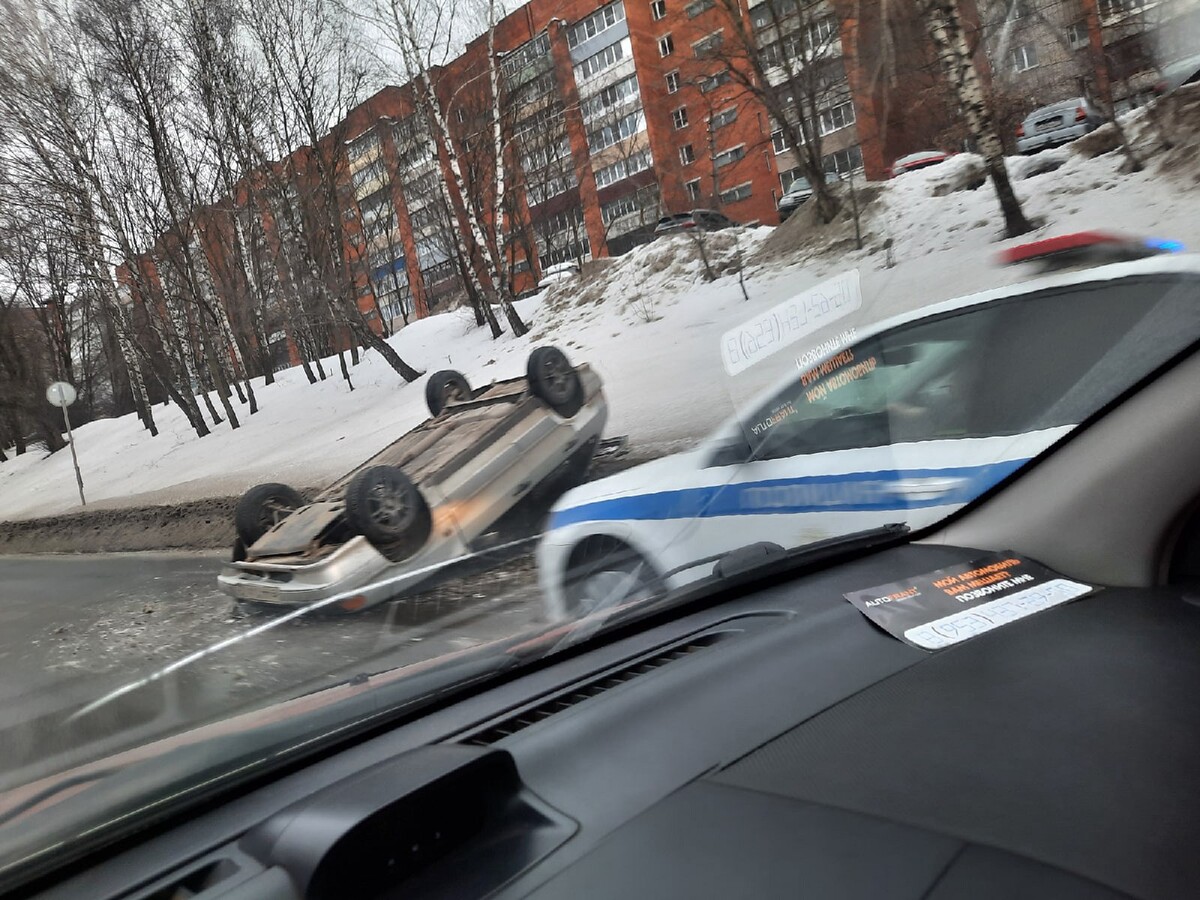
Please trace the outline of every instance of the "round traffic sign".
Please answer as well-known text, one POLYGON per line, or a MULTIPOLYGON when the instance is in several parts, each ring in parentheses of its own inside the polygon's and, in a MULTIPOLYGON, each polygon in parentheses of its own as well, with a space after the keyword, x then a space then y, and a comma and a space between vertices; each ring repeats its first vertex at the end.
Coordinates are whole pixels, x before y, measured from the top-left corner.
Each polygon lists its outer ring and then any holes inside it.
POLYGON ((75 388, 68 382, 53 382, 47 389, 46 394, 47 400, 53 405, 57 407, 65 407, 71 405, 75 400, 77 396, 75 388))

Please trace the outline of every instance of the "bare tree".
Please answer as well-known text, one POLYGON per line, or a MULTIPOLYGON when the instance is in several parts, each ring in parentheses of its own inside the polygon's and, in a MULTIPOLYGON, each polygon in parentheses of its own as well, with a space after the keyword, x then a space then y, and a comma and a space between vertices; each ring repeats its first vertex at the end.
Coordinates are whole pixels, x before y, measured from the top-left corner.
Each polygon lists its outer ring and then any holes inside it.
POLYGON ((978 72, 964 33, 958 0, 917 0, 918 9, 923 18, 944 71, 958 98, 963 118, 981 153, 995 189, 1005 223, 1006 237, 1015 237, 1032 229, 1013 190, 1005 163, 1003 145, 996 128, 978 72))
POLYGON ((708 49, 704 57, 724 64, 710 78, 724 77, 725 73, 764 106, 813 189, 813 202, 822 221, 831 222, 839 209, 838 200, 827 187, 820 116, 838 102, 849 99, 849 88, 841 58, 840 23, 827 0, 768 0, 756 6, 750 16, 743 16, 737 0, 719 0, 726 12, 728 36, 708 49))
POLYGON ((345 141, 348 136, 346 113, 363 98, 367 82, 365 62, 357 57, 344 15, 330 4, 313 4, 297 0, 268 0, 248 6, 249 28, 267 69, 278 137, 289 147, 307 147, 299 159, 294 151, 284 172, 296 202, 303 206, 296 235, 311 262, 314 287, 323 285, 335 323, 347 329, 354 340, 378 352, 406 382, 421 377, 366 321, 358 305, 344 212, 351 203, 344 187, 348 179, 345 141))

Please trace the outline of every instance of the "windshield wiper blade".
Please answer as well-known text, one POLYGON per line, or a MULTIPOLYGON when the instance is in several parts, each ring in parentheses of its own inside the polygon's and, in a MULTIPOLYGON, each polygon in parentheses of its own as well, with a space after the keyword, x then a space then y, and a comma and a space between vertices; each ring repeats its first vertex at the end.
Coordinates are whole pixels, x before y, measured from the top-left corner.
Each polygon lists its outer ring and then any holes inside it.
POLYGON ((586 642, 609 631, 618 624, 626 624, 665 609, 678 609, 710 596, 718 590, 805 568, 823 565, 847 555, 856 554, 894 544, 911 532, 905 523, 894 523, 826 539, 787 550, 772 542, 757 542, 720 554, 699 559, 661 574, 660 579, 707 564, 713 564, 713 573, 676 591, 669 591, 649 600, 629 604, 619 587, 546 650, 546 655, 586 642))
POLYGON ((908 534, 911 530, 906 523, 893 523, 833 537, 787 549, 773 542, 757 542, 683 565, 664 574, 663 578, 709 563, 713 564, 712 574, 685 589, 689 593, 692 589, 728 583, 743 576, 781 573, 805 565, 812 565, 849 552, 871 549, 879 545, 889 543, 908 534))

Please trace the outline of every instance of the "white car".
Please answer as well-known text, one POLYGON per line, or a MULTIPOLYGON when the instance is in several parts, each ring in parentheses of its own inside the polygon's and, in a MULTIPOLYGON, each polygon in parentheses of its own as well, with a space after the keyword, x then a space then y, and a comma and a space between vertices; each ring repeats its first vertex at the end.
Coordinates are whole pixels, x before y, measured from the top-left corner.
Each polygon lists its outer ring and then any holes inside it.
POLYGON ((1159 256, 1039 280, 946 302, 863 329, 853 342, 792 378, 690 451, 666 457, 568 491, 554 506, 538 550, 539 577, 550 617, 561 618, 675 589, 709 576, 720 556, 758 543, 772 552, 897 522, 919 530, 988 491, 1094 413, 1121 378, 1121 359, 1168 352, 1176 338, 1164 318, 1146 315, 1148 292, 1172 291, 1166 299, 1194 317, 1196 289, 1180 291, 1179 284, 1200 286, 1200 257, 1159 256))
POLYGON ((539 290, 560 282, 567 281, 577 278, 580 274, 580 267, 578 263, 573 261, 567 261, 548 266, 543 270, 541 279, 538 284, 539 290))
POLYGON ((448 370, 432 374, 426 384, 426 400, 432 418, 402 436, 308 502, 292 488, 277 482, 255 486, 245 493, 235 509, 236 541, 232 558, 217 579, 220 589, 243 603, 296 607, 317 604, 331 613, 355 612, 413 591, 447 565, 473 552, 491 529, 521 501, 537 495, 543 486, 578 481, 589 466, 608 414, 600 377, 587 365, 573 366, 559 348, 537 347, 529 356, 526 375, 473 390, 461 373, 448 370))

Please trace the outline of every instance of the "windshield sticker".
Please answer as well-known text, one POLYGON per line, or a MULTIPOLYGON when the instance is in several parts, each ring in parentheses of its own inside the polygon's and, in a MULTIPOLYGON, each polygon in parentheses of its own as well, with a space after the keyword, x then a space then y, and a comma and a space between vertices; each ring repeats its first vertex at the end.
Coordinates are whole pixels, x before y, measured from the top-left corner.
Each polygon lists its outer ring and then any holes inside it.
POLYGON ((789 402, 781 405, 774 410, 762 421, 752 426, 752 433, 757 436, 763 434, 773 426, 778 424, 797 412, 797 410, 793 404, 789 402))
POLYGON ((993 554, 966 564, 946 568, 903 581, 845 594, 845 598, 882 629, 906 643, 924 650, 938 650, 1092 592, 1094 587, 1060 577, 1042 565, 1009 552, 1004 554, 993 554))
POLYGON ((828 280, 779 304, 724 334, 721 343, 722 362, 729 376, 736 375, 813 333, 860 309, 862 304, 859 272, 852 270, 828 280))
POLYGON ((845 350, 801 376, 801 385, 806 388, 804 392, 805 399, 809 404, 824 399, 828 394, 873 372, 877 367, 877 359, 873 356, 855 364, 853 350, 845 350))
POLYGON ((852 326, 837 335, 826 340, 805 352, 796 358, 796 366, 803 372, 839 350, 857 341, 857 329, 852 326))

